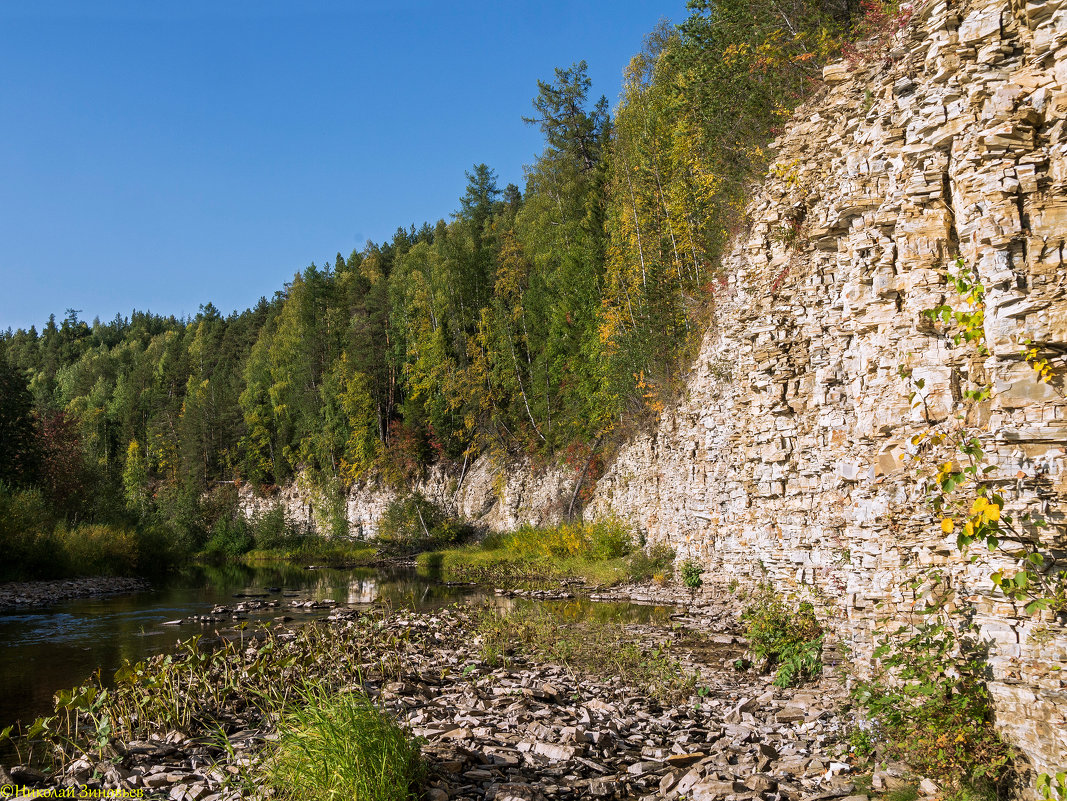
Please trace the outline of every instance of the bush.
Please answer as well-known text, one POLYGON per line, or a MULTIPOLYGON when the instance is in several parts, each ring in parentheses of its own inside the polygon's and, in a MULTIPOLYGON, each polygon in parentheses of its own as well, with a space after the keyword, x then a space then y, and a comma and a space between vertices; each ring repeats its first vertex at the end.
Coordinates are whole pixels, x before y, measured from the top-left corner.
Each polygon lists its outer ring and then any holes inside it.
POLYGON ((38 489, 14 490, 0 483, 0 550, 5 556, 0 562, 0 578, 13 579, 41 576, 54 567, 55 549, 53 534, 56 521, 38 489))
POLYGON ((282 797, 296 799, 323 798, 345 798, 363 801, 404 801, 417 798, 417 787, 422 775, 422 764, 417 745, 409 741, 400 727, 360 693, 329 694, 318 687, 305 691, 305 705, 286 714, 279 726, 282 736, 265 766, 266 779, 282 797))
POLYGON ((581 557, 595 561, 608 560, 628 555, 634 548, 633 535, 619 520, 611 518, 603 521, 562 523, 554 526, 538 527, 526 525, 514 532, 485 540, 486 549, 505 549, 517 556, 529 558, 556 558, 581 557))
POLYGON ((926 775, 939 776, 955 787, 966 787, 992 797, 1001 796, 999 784, 1012 776, 1007 768, 1013 754, 994 729, 992 702, 984 680, 985 654, 972 627, 966 621, 956 628, 943 611, 932 612, 917 626, 900 628, 883 638, 873 654, 881 661, 881 669, 870 680, 857 685, 853 696, 869 713, 890 757, 903 759, 926 775))
POLYGON ((284 508, 280 505, 272 508, 265 512, 254 515, 248 523, 255 548, 263 550, 282 549, 290 549, 298 547, 306 538, 291 521, 286 518, 284 508))
POLYGON ((55 529, 55 544, 57 548, 56 562, 65 566, 63 574, 104 575, 129 575, 135 573, 139 560, 137 536, 133 529, 97 524, 90 524, 75 527, 59 526, 55 529))
POLYGON ((379 522, 378 535, 381 551, 398 554, 411 553, 461 544, 472 538, 474 531, 470 525, 446 513, 417 492, 394 500, 386 510, 379 522))
POLYGON ((248 521, 242 517, 236 516, 232 518, 219 518, 212 529, 212 535, 204 549, 207 554, 234 557, 242 555, 251 549, 255 541, 248 521))
POLYGON ((642 549, 636 550, 631 557, 631 575, 634 581, 656 580, 658 576, 661 581, 670 568, 675 558, 675 553, 670 547, 663 544, 658 544, 653 546, 646 551, 642 549))
MULTIPOLYGON (((148 556, 152 556, 153 564, 166 563, 156 552, 143 548, 144 538, 131 527, 94 523, 72 526, 57 517, 38 489, 12 490, 0 484, 0 552, 4 557, 0 562, 0 580, 48 579, 82 575, 129 575, 135 573, 148 556)), ((169 550, 161 549, 159 553, 167 556, 169 550)))
POLYGON ((692 589, 696 589, 702 586, 703 582, 701 576, 704 571, 702 567, 696 562, 691 560, 687 560, 681 565, 680 572, 683 584, 688 588, 692 589))
POLYGON ((766 669, 777 668, 774 684, 779 687, 795 686, 818 675, 821 671, 822 628, 815 616, 812 604, 803 601, 794 611, 769 585, 762 585, 756 592, 742 614, 751 651, 759 659, 764 660, 766 669))

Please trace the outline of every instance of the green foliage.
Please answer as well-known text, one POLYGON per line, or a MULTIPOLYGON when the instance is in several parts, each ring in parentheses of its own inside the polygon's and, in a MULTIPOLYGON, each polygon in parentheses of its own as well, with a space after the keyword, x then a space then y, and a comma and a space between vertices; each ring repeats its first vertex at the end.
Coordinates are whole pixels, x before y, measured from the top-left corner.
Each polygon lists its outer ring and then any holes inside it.
POLYGON ((924 316, 944 324, 949 330, 948 334, 955 345, 965 343, 973 345, 980 355, 989 356, 989 351, 985 341, 984 318, 984 287, 981 283, 975 269, 968 266, 961 256, 954 263, 954 271, 947 275, 950 285, 957 295, 966 305, 965 309, 958 309, 946 303, 923 311, 924 316))
MULTIPOLYGON (((1006 499, 996 491, 995 464, 989 463, 979 428, 968 424, 968 414, 960 414, 951 424, 914 436, 916 473, 925 483, 928 504, 938 517, 942 534, 956 536, 956 547, 974 562, 982 557, 972 546, 977 545, 988 553, 996 551, 1013 558, 1016 568, 991 573, 992 584, 1012 600, 1024 604, 1027 615, 1046 608, 1059 612, 1067 610, 1067 571, 1042 544, 1040 534, 1049 525, 1043 517, 1028 511, 1016 515, 1005 512, 1006 499), (936 470, 928 465, 934 461, 936 470)), ((984 332, 984 289, 976 273, 961 257, 946 274, 946 279, 967 308, 961 312, 948 302, 923 313, 945 326, 945 334, 956 344, 968 344, 981 356, 989 355, 984 332)), ((966 411, 991 398, 992 386, 976 385, 963 391, 963 404, 966 411)), ((1053 373, 1050 364, 1033 349, 1023 355, 1041 380, 1047 382, 1053 373)), ((918 394, 925 388, 921 378, 912 382, 918 391, 909 394, 909 401, 917 408, 925 403, 918 394)), ((901 375, 911 380, 910 372, 902 368, 901 375)))
POLYGON ((1046 801, 1061 801, 1067 798, 1067 772, 1060 771, 1053 775, 1042 773, 1037 777, 1037 787, 1038 791, 1046 801))
POLYGON ((847 739, 850 752, 856 756, 860 761, 865 760, 873 754, 875 750, 876 741, 871 731, 865 728, 855 727, 849 733, 847 739))
POLYGON ((704 571, 702 566, 697 562, 690 560, 686 560, 682 564, 679 570, 684 586, 691 589, 697 589, 703 585, 702 575, 704 571))
POLYGON ((402 801, 418 798, 418 786, 424 770, 417 745, 410 741, 403 730, 368 698, 359 692, 331 694, 318 687, 303 690, 299 706, 288 712, 280 723, 281 737, 263 767, 265 781, 283 798, 295 799, 318 798, 347 798, 371 801, 402 801))
POLYGON ((675 552, 668 546, 661 543, 645 549, 637 549, 630 555, 630 576, 632 581, 643 581, 654 580, 658 577, 665 577, 669 572, 675 558, 675 552))
POLYGON ((595 561, 612 559, 627 555, 634 549, 632 532, 621 522, 613 517, 591 522, 577 521, 542 527, 524 525, 514 532, 493 535, 483 543, 486 549, 502 549, 517 557, 546 558, 581 557, 595 561))
POLYGON ((916 625, 896 629, 883 637, 874 654, 882 669, 869 681, 859 683, 853 695, 878 725, 888 753, 896 758, 904 758, 916 769, 928 775, 939 776, 958 787, 994 788, 999 780, 1007 776, 1012 753, 995 732, 991 699, 985 685, 985 653, 978 641, 974 627, 964 621, 950 618, 933 596, 916 625))
POLYGON ((127 508, 132 512, 143 515, 147 513, 149 508, 149 486, 147 470, 140 444, 135 438, 128 444, 122 478, 125 499, 127 508))
MULTIPOLYGON (((875 652, 882 669, 869 681, 858 685, 857 697, 880 727, 889 751, 926 773, 945 777, 959 793, 1001 797, 1002 784, 1011 776, 1012 750, 999 739, 993 724, 992 702, 985 683, 986 657, 971 619, 973 608, 956 609, 946 601, 950 590, 938 570, 924 570, 904 586, 919 593, 912 623, 887 634, 875 652)), ((1016 516, 1005 511, 1006 499, 998 493, 991 475, 997 468, 987 457, 980 428, 971 423, 973 409, 990 399, 993 387, 973 381, 962 393, 962 409, 955 419, 913 437, 915 471, 944 537, 955 535, 955 547, 973 563, 996 550, 1015 559, 1016 570, 998 570, 991 575, 993 585, 1011 600, 1024 604, 1027 615, 1042 609, 1064 610, 1067 605, 1067 573, 1044 555, 1040 535, 1046 521, 1026 511, 1016 516)), ((959 257, 944 275, 955 296, 924 312, 956 346, 968 346, 976 356, 989 356, 984 330, 985 292, 976 270, 959 257)), ((1043 381, 1052 378, 1052 368, 1033 347, 1022 355, 1043 381)), ((925 408, 924 383, 902 367, 901 375, 916 387, 908 396, 914 408, 925 408)))
POLYGON ((159 547, 153 530, 135 531, 132 527, 89 523, 73 525, 61 518, 38 489, 13 489, 0 484, 0 550, 5 556, 0 562, 0 580, 59 578, 84 575, 131 575, 157 571, 169 560, 168 551, 159 547))
POLYGON ((630 530, 618 520, 608 519, 591 523, 574 522, 548 527, 526 526, 514 532, 488 534, 479 545, 424 554, 419 559, 419 570, 436 577, 456 581, 476 581, 498 587, 558 588, 561 582, 582 582, 603 587, 630 581, 646 581, 668 570, 674 558, 674 552, 664 546, 655 546, 647 551, 635 546, 630 530))
POLYGON ((762 585, 750 598, 742 614, 751 651, 757 658, 765 661, 768 668, 777 667, 774 684, 780 687, 796 686, 819 675, 822 669, 821 653, 823 632, 810 603, 801 602, 795 610, 768 585, 762 585))
POLYGON ((0 454, 4 454, 0 462, 0 482, 11 485, 32 484, 37 478, 40 457, 37 430, 37 422, 33 414, 32 398, 25 377, 17 367, 9 363, 0 352, 0 454))
POLYGON ((240 517, 220 518, 211 529, 211 537, 204 548, 204 552, 210 556, 216 555, 230 557, 237 557, 251 550, 255 542, 251 527, 245 519, 240 517))
POLYGON ((399 554, 413 553, 460 544, 471 538, 474 532, 469 525, 449 515, 419 493, 414 492, 409 495, 397 498, 389 505, 379 521, 378 530, 379 549, 384 553, 399 554))

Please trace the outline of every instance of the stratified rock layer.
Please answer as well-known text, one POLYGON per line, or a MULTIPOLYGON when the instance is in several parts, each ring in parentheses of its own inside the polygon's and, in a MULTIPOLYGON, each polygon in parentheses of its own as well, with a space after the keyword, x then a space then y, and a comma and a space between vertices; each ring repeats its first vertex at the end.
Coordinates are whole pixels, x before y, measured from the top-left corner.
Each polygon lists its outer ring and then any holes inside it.
POLYGON ((803 108, 777 143, 777 161, 749 208, 749 228, 729 257, 716 314, 681 405, 665 414, 657 430, 628 444, 600 483, 587 515, 619 514, 721 575, 770 581, 821 597, 838 616, 857 656, 868 653, 878 619, 905 615, 909 605, 900 583, 922 566, 942 565, 956 594, 976 604, 983 634, 989 639, 999 724, 1042 771, 1067 767, 1067 635, 1048 615, 1028 616, 993 589, 988 575, 1002 563, 987 558, 969 566, 938 526, 901 457, 912 451, 911 437, 956 417, 965 390, 992 383, 994 395, 969 413, 999 469, 992 477, 1012 508, 1038 510, 1054 524, 1045 537, 1063 547, 1067 424, 1062 375, 1043 385, 1019 356, 1023 339, 1067 346, 1067 2, 933 2, 921 7, 904 37, 892 43, 893 65, 827 68, 827 88, 803 108), (921 312, 944 302, 960 303, 943 276, 958 255, 977 270, 986 289, 986 335, 992 357, 980 358, 973 347, 953 345, 921 312))

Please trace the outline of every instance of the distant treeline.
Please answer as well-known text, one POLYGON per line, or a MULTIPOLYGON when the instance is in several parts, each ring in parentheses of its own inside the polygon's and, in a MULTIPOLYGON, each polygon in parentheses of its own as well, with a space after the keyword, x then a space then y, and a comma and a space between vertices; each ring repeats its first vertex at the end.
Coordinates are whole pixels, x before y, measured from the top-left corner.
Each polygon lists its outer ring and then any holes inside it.
POLYGON ((662 23, 631 62, 613 119, 606 99, 592 100, 584 61, 539 82, 530 121, 544 133, 545 149, 527 170, 526 186, 499 187, 493 170, 481 163, 469 171, 466 191, 450 219, 397 231, 391 240, 304 270, 273 297, 225 318, 209 303, 192 320, 141 313, 89 325, 71 310, 61 322, 0 336, 0 479, 7 494, 33 487, 68 522, 162 519, 197 547, 212 524, 202 498, 221 481, 280 485, 301 471, 322 486, 343 488, 371 471, 393 481, 412 476, 436 459, 464 460, 488 448, 586 464, 595 443, 608 442, 655 414, 672 395, 695 351, 716 290, 720 255, 731 230, 739 224, 746 186, 766 168, 765 145, 819 81, 820 65, 840 48, 855 9, 830 0, 693 0, 691 17, 677 29, 662 23))

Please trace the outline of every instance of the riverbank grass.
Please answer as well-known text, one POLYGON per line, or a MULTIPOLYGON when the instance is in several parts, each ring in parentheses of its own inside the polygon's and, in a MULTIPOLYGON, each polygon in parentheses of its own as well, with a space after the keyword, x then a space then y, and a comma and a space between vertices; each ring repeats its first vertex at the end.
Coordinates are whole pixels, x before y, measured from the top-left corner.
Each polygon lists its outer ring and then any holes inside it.
POLYGON ((263 548, 250 550, 238 558, 241 563, 251 566, 259 566, 282 562, 336 568, 357 567, 373 567, 381 561, 381 557, 376 547, 364 542, 350 542, 315 539, 294 548, 263 548))
POLYGON ((656 548, 646 553, 630 530, 618 520, 609 519, 604 521, 565 523, 548 527, 525 526, 513 532, 488 534, 479 544, 426 552, 419 555, 417 563, 421 574, 446 581, 466 581, 506 588, 523 587, 537 589, 571 581, 600 586, 609 586, 648 579, 668 573, 674 556, 670 549, 656 548))
POLYGON ((385 714, 364 694, 357 692, 333 694, 319 687, 305 689, 300 704, 284 715, 279 730, 282 734, 274 750, 264 763, 264 777, 282 799, 359 799, 363 801, 405 801, 416 798, 423 772, 419 748, 391 718, 385 714))

